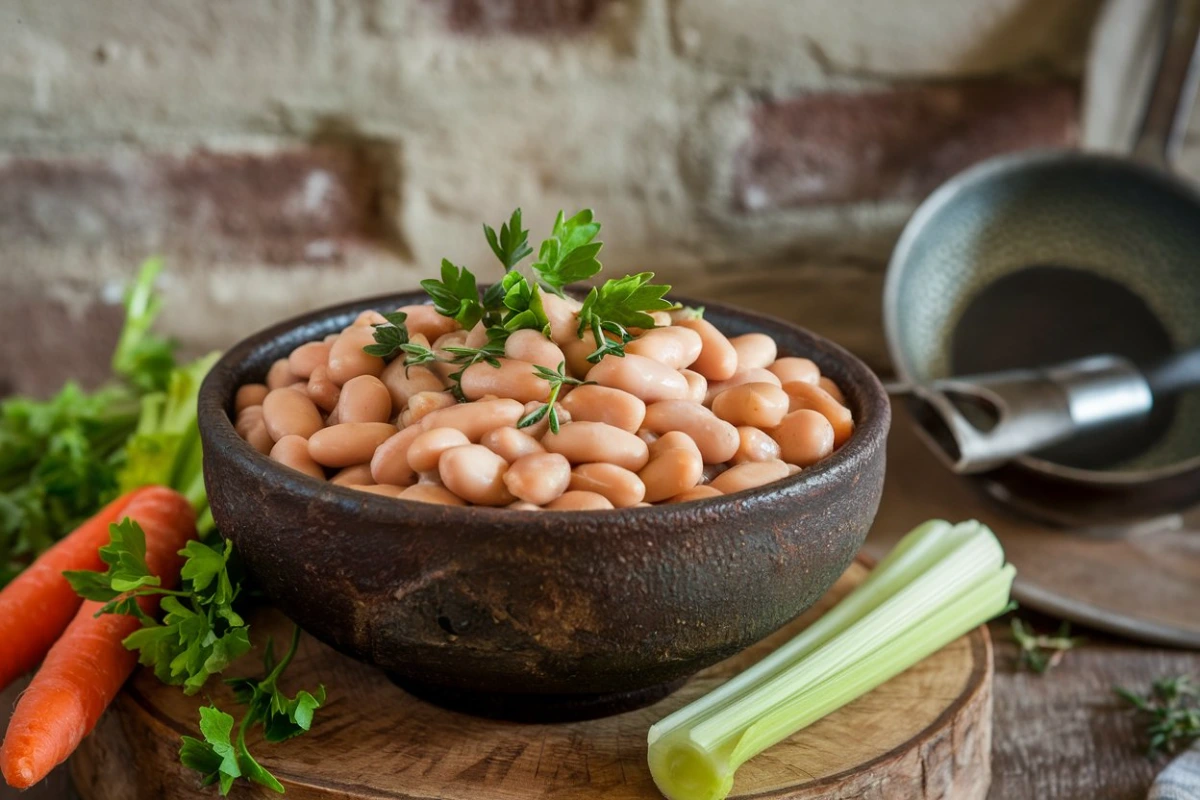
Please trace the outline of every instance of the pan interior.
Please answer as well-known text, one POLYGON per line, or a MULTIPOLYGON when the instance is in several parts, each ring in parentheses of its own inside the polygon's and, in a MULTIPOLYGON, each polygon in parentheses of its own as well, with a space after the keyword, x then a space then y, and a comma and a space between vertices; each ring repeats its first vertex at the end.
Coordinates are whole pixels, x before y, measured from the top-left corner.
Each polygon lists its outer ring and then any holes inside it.
MULTIPOLYGON (((942 377, 1048 364, 1108 351, 1148 364, 1174 351, 1200 344, 1200 201, 1191 191, 1141 167, 1109 158, 1026 156, 984 172, 967 173, 958 185, 931 199, 932 209, 915 219, 892 264, 889 321, 896 366, 911 380, 923 382, 942 377)), ((1088 469, 1124 471, 1160 468, 1200 456, 1200 395, 1193 392, 1161 406, 1151 422, 1139 428, 1103 433, 1038 455, 1056 463, 1088 469)))

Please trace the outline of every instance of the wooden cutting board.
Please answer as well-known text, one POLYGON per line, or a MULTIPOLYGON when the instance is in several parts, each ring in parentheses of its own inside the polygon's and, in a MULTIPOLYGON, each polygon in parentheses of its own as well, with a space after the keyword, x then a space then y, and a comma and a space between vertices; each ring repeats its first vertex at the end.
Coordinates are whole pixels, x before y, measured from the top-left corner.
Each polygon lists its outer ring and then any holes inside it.
MULTIPOLYGON (((391 684, 381 672, 348 659, 307 636, 284 682, 288 693, 323 682, 329 693, 328 705, 319 711, 312 733, 281 745, 250 739, 251 752, 284 783, 291 800, 508 800, 547 799, 562 800, 659 798, 646 766, 646 731, 652 723, 726 680, 790 637, 864 578, 866 567, 855 563, 815 609, 760 644, 697 675, 678 692, 650 707, 603 719, 555 725, 535 725, 485 720, 447 711, 415 699, 391 684)), ((992 657, 987 628, 979 628, 862 698, 753 759, 739 771, 732 797, 846 800, 855 798, 979 800, 985 797, 990 780, 992 657)), ((83 800, 185 800, 216 797, 177 762, 180 735, 198 735, 198 710, 204 697, 188 698, 144 672, 137 676, 71 761, 71 772, 83 800)), ((290 624, 278 612, 267 610, 253 621, 256 641, 288 639, 290 624)), ((226 686, 208 686, 212 698, 221 708, 237 712, 226 686)), ((254 674, 260 657, 256 652, 229 670, 233 675, 254 674)), ((257 787, 238 786, 230 797, 277 797, 257 787)))

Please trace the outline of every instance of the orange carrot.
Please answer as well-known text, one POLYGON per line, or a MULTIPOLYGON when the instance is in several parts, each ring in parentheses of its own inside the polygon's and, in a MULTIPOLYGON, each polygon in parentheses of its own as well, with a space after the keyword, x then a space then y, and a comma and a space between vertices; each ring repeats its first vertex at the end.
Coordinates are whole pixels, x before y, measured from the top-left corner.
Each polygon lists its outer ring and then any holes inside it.
POLYGON ((119 519, 132 499, 142 490, 131 491, 111 502, 43 554, 0 592, 0 658, 0 690, 31 669, 43 658, 74 616, 82 601, 61 574, 68 570, 105 570, 97 550, 109 542, 109 527, 119 519))
MULTIPOLYGON (((75 750, 82 738, 90 732, 137 664, 137 654, 123 647, 122 640, 141 626, 135 617, 118 615, 93 616, 103 604, 89 601, 83 603, 72 622, 46 656, 42 666, 18 701, 0 752, 0 770, 10 786, 24 789, 38 782, 75 750)), ((154 487, 144 490, 131 500, 123 514, 139 524, 146 536, 146 562, 151 572, 161 578, 164 589, 176 585, 183 560, 177 553, 196 535, 194 513, 188 500, 170 488, 154 487)), ((145 596, 137 600, 143 611, 152 616, 157 610, 158 596, 145 596)))

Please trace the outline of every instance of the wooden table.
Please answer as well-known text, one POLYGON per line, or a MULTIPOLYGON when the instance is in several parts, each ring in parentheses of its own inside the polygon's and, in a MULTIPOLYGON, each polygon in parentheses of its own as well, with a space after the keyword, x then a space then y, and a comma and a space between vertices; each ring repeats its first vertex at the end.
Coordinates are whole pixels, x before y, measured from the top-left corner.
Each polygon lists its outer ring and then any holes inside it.
MULTIPOLYGON (((992 799, 997 800, 1052 800, 1142 800, 1160 764, 1145 759, 1134 720, 1111 693, 1111 686, 1118 684, 1141 689, 1157 677, 1188 672, 1200 676, 1200 654, 1138 645, 1086 631, 1088 644, 1070 653, 1056 669, 1043 676, 1016 670, 1017 651, 1011 640, 1007 619, 991 624, 996 656, 992 799)), ((74 797, 61 770, 42 785, 22 795, 0 786, 0 800, 60 800, 74 797)), ((0 706, 7 714, 17 695, 15 688, 0 695, 0 706)), ((1040 628, 1054 628, 1055 621, 1023 614, 1040 628)))

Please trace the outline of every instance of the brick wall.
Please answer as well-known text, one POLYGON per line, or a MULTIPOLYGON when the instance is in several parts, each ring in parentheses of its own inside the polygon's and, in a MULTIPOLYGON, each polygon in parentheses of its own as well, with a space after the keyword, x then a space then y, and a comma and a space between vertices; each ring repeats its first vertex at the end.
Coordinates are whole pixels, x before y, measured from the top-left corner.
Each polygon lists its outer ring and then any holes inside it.
POLYGON ((688 294, 726 298, 786 316, 837 338, 876 364, 884 362, 878 307, 883 265, 903 222, 922 195, 964 166, 998 152, 1079 141, 1081 69, 1098 0, 838 0, 237 0, 90 0, 86 3, 10 0, 0 5, 0 377, 19 390, 45 391, 67 374, 100 375, 119 315, 112 306, 135 263, 150 252, 169 257, 166 326, 193 348, 220 346, 277 318, 343 298, 412 286, 443 257, 486 265, 480 220, 496 223, 518 204, 539 236, 557 209, 593 206, 604 223, 608 267, 657 270, 688 294))

